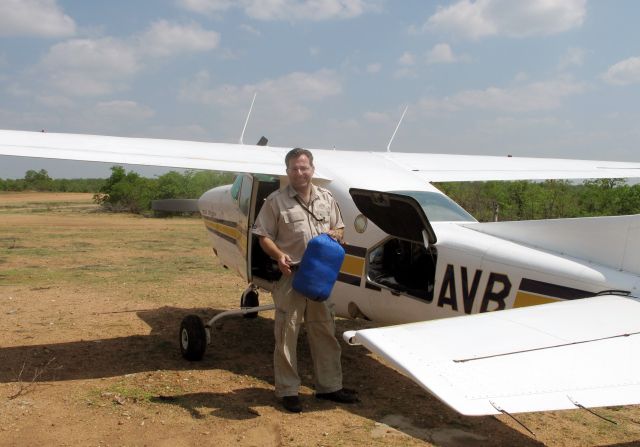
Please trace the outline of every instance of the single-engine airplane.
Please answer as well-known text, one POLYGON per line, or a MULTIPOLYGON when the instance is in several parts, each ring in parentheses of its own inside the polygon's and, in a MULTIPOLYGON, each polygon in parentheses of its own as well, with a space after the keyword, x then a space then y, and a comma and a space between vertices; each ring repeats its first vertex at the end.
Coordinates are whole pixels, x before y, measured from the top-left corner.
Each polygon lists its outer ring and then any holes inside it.
MULTIPOLYGON (((640 163, 409 153, 311 149, 315 159, 315 182, 331 190, 339 203, 345 224, 346 257, 332 295, 338 317, 369 319, 382 327, 345 332, 344 339, 351 344, 362 344, 451 407, 464 415, 485 415, 640 403, 640 215, 611 217, 480 223, 429 182, 441 181, 602 178, 640 178, 640 163)), ((183 320, 179 340, 184 356, 193 360, 203 357, 214 320, 235 313, 252 315, 273 306, 259 306, 258 290, 269 291, 278 273, 251 233, 251 227, 266 196, 287 182, 283 157, 289 148, 246 145, 0 130, 0 154, 9 155, 239 172, 233 184, 208 190, 199 200, 199 208, 214 250, 222 263, 249 283, 241 298, 241 309, 218 315, 205 324, 193 315, 183 320)))

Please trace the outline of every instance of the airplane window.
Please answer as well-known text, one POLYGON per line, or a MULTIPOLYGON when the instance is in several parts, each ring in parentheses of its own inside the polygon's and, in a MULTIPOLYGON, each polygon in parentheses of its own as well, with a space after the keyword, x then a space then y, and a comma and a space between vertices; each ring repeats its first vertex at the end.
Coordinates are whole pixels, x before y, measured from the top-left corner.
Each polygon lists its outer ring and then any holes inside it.
POLYGON ((244 215, 248 214, 251 195, 252 187, 252 179, 248 176, 244 176, 244 180, 243 180, 240 192, 239 201, 240 210, 244 215))
POLYGON ((455 202, 443 194, 426 191, 393 191, 393 192, 409 196, 417 200, 423 209, 430 222, 447 221, 457 221, 476 222, 476 219, 467 212, 455 202))
POLYGON ((233 184, 230 191, 231 195, 234 200, 238 200, 238 196, 239 194, 242 181, 242 175, 238 175, 234 180, 233 184))

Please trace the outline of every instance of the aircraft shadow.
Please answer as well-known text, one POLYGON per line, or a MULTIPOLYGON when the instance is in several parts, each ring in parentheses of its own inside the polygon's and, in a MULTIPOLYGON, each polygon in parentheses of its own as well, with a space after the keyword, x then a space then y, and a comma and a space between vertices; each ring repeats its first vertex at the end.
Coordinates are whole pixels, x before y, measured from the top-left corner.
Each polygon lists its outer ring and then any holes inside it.
MULTIPOLYGON (((199 314, 206 320, 222 310, 164 307, 155 310, 141 311, 136 314, 151 327, 150 334, 97 340, 0 348, 0 383, 30 380, 40 371, 36 381, 60 381, 111 377, 158 370, 207 370, 220 369, 251 376, 272 384, 273 320, 260 317, 253 319, 233 317, 224 320, 213 333, 213 340, 201 362, 188 362, 181 357, 178 345, 178 333, 181 319, 188 314, 199 314), (103 357, 106 352, 110 353, 107 362, 103 357)), ((365 348, 343 346, 343 368, 346 386, 357 389, 360 395, 360 403, 342 407, 371 420, 381 421, 416 438, 432 442, 434 431, 445 429, 458 430, 458 437, 470 432, 486 439, 481 445, 501 445, 490 442, 499 438, 505 445, 536 446, 543 445, 492 417, 462 417, 425 392, 411 381, 376 360, 365 348), (400 420, 389 418, 400 415, 400 420)), ((255 406, 271 406, 280 407, 271 390, 257 387, 240 389, 223 393, 209 392, 153 397, 152 402, 183 407, 196 419, 212 416, 240 420, 258 417, 255 406)), ((313 388, 310 354, 303 329, 298 350, 299 371, 304 385, 313 388)), ((335 403, 313 399, 313 395, 303 395, 304 412, 324 411, 337 407, 335 403)), ((338 334, 359 324, 346 320, 337 320, 338 334)))

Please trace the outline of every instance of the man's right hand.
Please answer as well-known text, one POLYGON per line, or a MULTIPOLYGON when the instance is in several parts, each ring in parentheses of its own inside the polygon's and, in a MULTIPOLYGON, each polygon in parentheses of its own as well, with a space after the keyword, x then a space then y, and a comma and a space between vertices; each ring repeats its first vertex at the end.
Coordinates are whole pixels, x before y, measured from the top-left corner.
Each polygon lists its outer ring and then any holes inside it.
POLYGON ((291 259, 288 255, 283 253, 277 260, 278 262, 278 266, 280 270, 284 275, 288 276, 292 274, 291 265, 291 259))

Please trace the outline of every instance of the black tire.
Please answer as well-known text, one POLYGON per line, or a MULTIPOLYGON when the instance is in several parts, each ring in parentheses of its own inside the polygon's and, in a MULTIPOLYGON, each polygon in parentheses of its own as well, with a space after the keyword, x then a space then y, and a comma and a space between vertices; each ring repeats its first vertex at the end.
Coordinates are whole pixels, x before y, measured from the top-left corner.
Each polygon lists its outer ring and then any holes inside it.
MULTIPOLYGON (((249 290, 248 292, 242 294, 240 306, 243 308, 248 307, 255 307, 259 306, 259 295, 257 291, 253 290, 249 290)), ((243 315, 244 318, 252 319, 258 317, 258 312, 253 312, 244 314, 243 315)))
POLYGON ((198 361, 203 358, 206 348, 207 342, 206 331, 203 323, 199 316, 195 315, 188 315, 182 321, 180 329, 179 340, 182 356, 189 361, 198 361))

